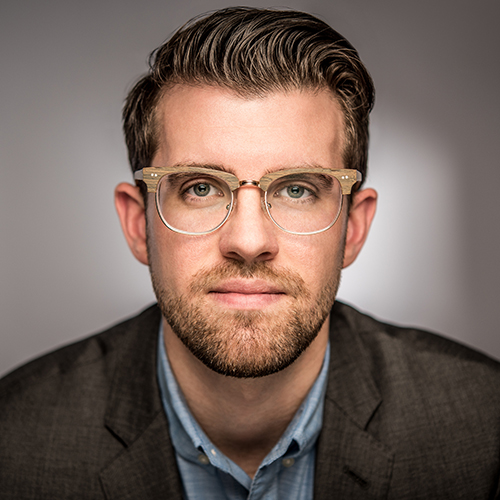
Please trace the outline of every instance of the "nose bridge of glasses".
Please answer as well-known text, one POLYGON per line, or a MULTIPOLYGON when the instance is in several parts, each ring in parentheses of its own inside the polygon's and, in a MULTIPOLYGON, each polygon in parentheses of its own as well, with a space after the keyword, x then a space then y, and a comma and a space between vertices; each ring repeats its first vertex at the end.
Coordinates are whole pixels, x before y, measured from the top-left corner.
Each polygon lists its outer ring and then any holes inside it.
POLYGON ((237 187, 247 186, 251 186, 260 187, 260 185, 259 181, 248 179, 243 180, 239 181, 239 186, 237 187))
POLYGON ((264 198, 266 196, 262 196, 266 193, 261 184, 260 181, 250 179, 246 179, 244 180, 238 181, 238 189, 242 187, 254 187, 259 189, 261 198, 262 206, 263 209, 265 209, 265 205, 264 198))
MULTIPOLYGON (((245 179, 238 182, 238 188, 234 191, 239 191, 239 188, 258 188, 261 204, 261 208, 266 212, 266 204, 264 198, 265 191, 262 188, 259 181, 250 179, 245 179)), ((234 204, 237 205, 236 198, 234 198, 234 204)), ((253 191, 252 189, 249 191, 253 191)))

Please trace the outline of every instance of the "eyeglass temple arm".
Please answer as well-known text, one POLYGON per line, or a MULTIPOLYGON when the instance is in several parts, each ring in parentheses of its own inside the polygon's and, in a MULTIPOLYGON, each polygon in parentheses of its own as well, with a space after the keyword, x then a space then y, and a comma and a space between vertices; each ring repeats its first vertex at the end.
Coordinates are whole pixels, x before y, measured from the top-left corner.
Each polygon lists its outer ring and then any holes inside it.
MULTIPOLYGON (((355 170, 355 177, 349 175, 345 176, 341 175, 340 181, 342 188, 342 194, 347 195, 352 194, 354 187, 359 184, 362 180, 362 175, 359 171, 355 170)), ((352 173, 354 170, 344 170, 344 172, 348 172, 352 173)))
POLYGON ((135 179, 137 186, 139 183, 139 181, 143 181, 146 184, 147 188, 147 192, 151 192, 155 193, 156 187, 160 178, 158 174, 151 174, 151 177, 144 178, 144 174, 143 169, 141 169, 134 172, 134 181, 135 179))

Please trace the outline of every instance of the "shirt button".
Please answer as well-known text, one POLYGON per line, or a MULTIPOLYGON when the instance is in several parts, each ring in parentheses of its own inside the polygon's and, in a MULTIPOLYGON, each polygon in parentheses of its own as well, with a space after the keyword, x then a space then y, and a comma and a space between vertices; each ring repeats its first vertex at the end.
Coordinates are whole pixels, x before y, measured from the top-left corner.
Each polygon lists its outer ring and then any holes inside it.
POLYGON ((198 460, 201 464, 208 465, 210 463, 208 457, 204 454, 199 454, 197 458, 198 458, 198 460))
POLYGON ((284 458, 282 461, 283 466, 287 468, 289 468, 293 466, 295 462, 294 458, 284 458))

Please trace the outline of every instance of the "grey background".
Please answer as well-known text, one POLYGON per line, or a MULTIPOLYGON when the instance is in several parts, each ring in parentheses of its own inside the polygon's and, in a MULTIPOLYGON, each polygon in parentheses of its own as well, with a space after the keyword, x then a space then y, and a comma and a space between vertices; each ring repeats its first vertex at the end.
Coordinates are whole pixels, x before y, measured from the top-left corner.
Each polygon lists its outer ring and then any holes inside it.
MULTIPOLYGON (((180 25, 194 15, 231 4, 224 1, 57 1, 3 1, 0 7, 0 329, 0 374, 32 357, 97 330, 134 313, 153 300, 147 269, 133 259, 121 234, 113 203, 113 188, 119 181, 131 179, 120 129, 120 113, 124 95, 146 67, 146 55, 180 25)), ((339 296, 380 318, 428 327, 500 358, 497 315, 500 292, 499 170, 500 60, 499 0, 469 2, 452 0, 375 0, 288 1, 287 6, 312 12, 333 25, 356 46, 374 78, 378 93, 373 118, 369 184, 379 190, 379 209, 370 238, 358 262, 345 272, 339 296)), ((270 6, 263 2, 253 2, 253 6, 270 6)))

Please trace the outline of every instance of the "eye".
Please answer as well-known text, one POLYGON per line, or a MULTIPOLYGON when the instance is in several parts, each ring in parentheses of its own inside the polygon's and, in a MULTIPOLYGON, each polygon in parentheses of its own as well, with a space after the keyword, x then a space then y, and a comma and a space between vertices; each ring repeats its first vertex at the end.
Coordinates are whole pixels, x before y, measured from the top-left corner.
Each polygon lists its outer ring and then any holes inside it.
POLYGON ((307 196, 307 191, 304 187, 296 185, 292 185, 294 186, 288 186, 286 189, 287 195, 291 197, 292 198, 300 198, 304 196, 305 193, 307 196))
POLYGON ((314 196, 313 191, 299 184, 288 184, 290 185, 283 186, 275 191, 274 196, 279 197, 295 199, 304 199, 309 197, 314 196))
POLYGON ((214 188, 214 187, 207 183, 198 183, 193 186, 187 190, 187 193, 192 195, 204 197, 209 195, 214 188))
POLYGON ((224 195, 220 188, 206 181, 196 181, 192 183, 184 189, 184 195, 192 197, 198 197, 220 196, 224 196, 224 195))

